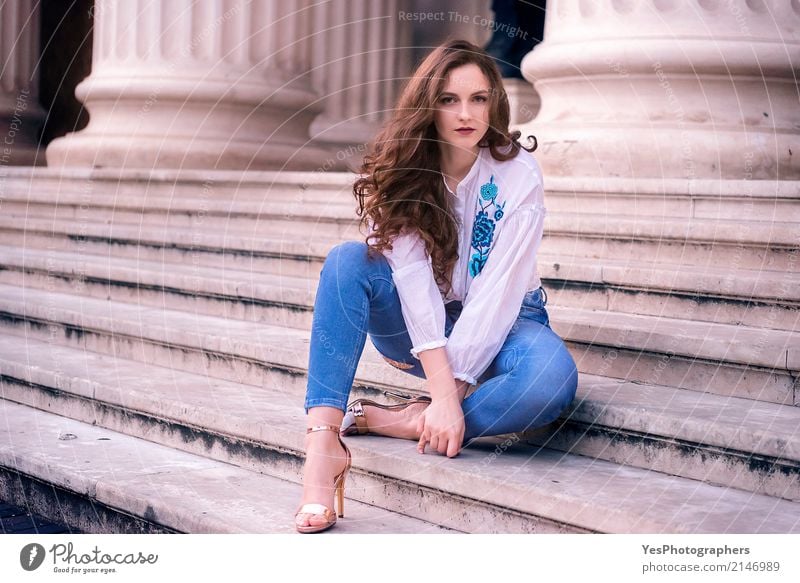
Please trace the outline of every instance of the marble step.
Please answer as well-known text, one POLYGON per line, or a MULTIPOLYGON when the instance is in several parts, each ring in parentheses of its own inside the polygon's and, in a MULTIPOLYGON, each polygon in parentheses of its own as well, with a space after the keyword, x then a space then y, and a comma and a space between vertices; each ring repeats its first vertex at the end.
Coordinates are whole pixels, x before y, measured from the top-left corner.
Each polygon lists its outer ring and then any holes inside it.
MULTIPOLYGON (((683 478, 542 447, 530 447, 512 435, 475 440, 455 458, 415 453, 414 442, 370 436, 346 437, 354 456, 354 466, 347 493, 354 499, 461 531, 474 532, 792 532, 798 528, 800 506, 774 497, 742 491, 723 482, 721 487, 683 478)), ((259 387, 217 381, 208 377, 79 350, 34 343, 22 348, 4 339, 1 352, 5 399, 136 437, 295 482, 300 481, 304 421, 301 396, 267 386, 259 387), (22 349, 26 351, 27 361, 20 362, 22 349)), ((687 424, 678 424, 675 417, 656 410, 641 413, 656 433, 678 431, 670 439, 686 443, 693 432, 708 442, 694 445, 715 457, 747 443, 762 455, 779 454, 784 461, 793 457, 795 486, 800 447, 788 410, 757 411, 729 404, 725 412, 738 414, 740 424, 717 417, 711 430, 700 433, 715 404, 720 406, 722 399, 706 402, 707 411, 695 406, 687 424), (729 448, 712 447, 715 439, 727 439, 729 448), (765 415, 778 415, 772 422, 765 415)), ((600 417, 626 419, 629 428, 645 420, 630 415, 632 402, 608 402, 609 412, 599 403, 602 393, 589 391, 579 406, 589 409, 592 403, 600 417)), ((719 458, 707 468, 727 465, 719 458)))
MULTIPOLYGON (((9 168, 5 179, 4 204, 25 205, 26 213, 51 208, 55 204, 64 207, 111 207, 121 211, 167 207, 173 211, 204 214, 214 208, 214 201, 229 201, 295 205, 354 204, 352 186, 356 175, 342 172, 274 172, 190 170, 150 170, 9 168)), ((800 181, 739 181, 624 178, 607 177, 603 179, 551 176, 546 178, 546 205, 552 213, 583 213, 609 220, 624 216, 680 218, 684 220, 726 219, 773 222, 777 221, 800 222, 800 181)))
MULTIPOLYGON (((188 261, 205 265, 237 264, 256 269, 273 270, 275 253, 290 257, 307 255, 324 257, 326 251, 343 239, 363 240, 355 222, 332 223, 328 220, 294 222, 275 218, 270 223, 226 221, 223 228, 212 229, 203 220, 189 227, 167 226, 163 224, 83 221, 11 215, 0 217, 0 243, 42 247, 51 248, 76 249, 76 245, 90 253, 103 253, 103 246, 111 244, 112 255, 179 262, 188 261)), ((608 259, 651 268, 666 264, 711 267, 727 266, 731 270, 768 270, 795 273, 800 238, 794 223, 784 222, 763 223, 728 220, 686 220, 674 218, 622 217, 609 221, 592 216, 564 213, 550 213, 547 218, 541 252, 567 261, 575 258, 608 259)))
POLYGON ((800 330, 800 272, 787 272, 753 269, 664 264, 647 266, 631 261, 576 258, 542 254, 539 258, 538 268, 548 294, 549 305, 647 315, 662 318, 674 318, 793 331, 800 330))
POLYGON ((314 299, 319 280, 279 274, 262 274, 247 270, 179 264, 169 264, 152 261, 29 248, 22 249, 0 245, 0 283, 36 289, 72 293, 78 292, 87 297, 112 300, 146 306, 166 308, 254 322, 264 322, 302 329, 311 327, 314 299))
POLYGON ((178 202, 184 200, 209 202, 213 200, 262 201, 267 200, 309 204, 324 203, 330 201, 354 200, 351 193, 354 175, 341 172, 313 172, 273 171, 140 169, 9 167, 5 175, 6 192, 9 201, 29 201, 35 205, 48 205, 54 201, 68 205, 100 206, 119 203, 124 207, 148 207, 154 200, 166 200, 178 202), (53 193, 58 193, 58 198, 54 200, 53 193))
MULTIPOLYGON (((107 532, 96 518, 96 506, 134 518, 167 532, 220 534, 227 533, 295 533, 293 517, 303 491, 299 484, 112 430, 101 426, 0 399, 0 474, 5 476, 17 474, 67 492, 75 502, 67 510, 86 532, 107 532)), ((449 532, 440 526, 349 498, 344 505, 345 517, 338 520, 335 532, 403 534, 449 532)), ((52 514, 64 512, 56 500, 52 514)))
MULTIPOLYGON (((784 404, 798 404, 795 384, 796 372, 800 367, 799 332, 758 328, 670 318, 654 318, 650 316, 556 306, 549 306, 553 329, 568 342, 582 372, 654 384, 659 384, 784 404)), ((21 333, 29 327, 39 327, 53 315, 45 306, 56 305, 61 313, 54 324, 65 331, 63 341, 71 342, 69 331, 88 319, 104 322, 102 314, 111 311, 137 318, 140 310, 156 323, 168 314, 176 329, 193 325, 207 317, 217 329, 245 326, 260 326, 246 321, 155 307, 140 306, 89 298, 78 298, 69 294, 50 294, 41 290, 4 285, 0 289, 0 305, 6 312, 6 320, 21 333)), ((93 340, 105 345, 109 340, 101 322, 97 331, 91 331, 93 340)), ((137 342, 135 331, 128 342, 137 342)))
MULTIPOLYGON (((185 314, 108 305, 105 314, 93 316, 91 311, 103 308, 94 300, 83 300, 83 323, 68 324, 69 315, 62 312, 44 320, 31 312, 27 318, 37 326, 29 326, 25 335, 6 321, 0 340, 2 375, 29 384, 59 387, 75 384, 83 395, 98 395, 102 401, 114 401, 119 391, 127 391, 129 385, 150 395, 179 385, 176 405, 198 402, 189 383, 212 388, 212 397, 229 398, 232 390, 255 402, 262 391, 275 391, 277 401, 295 402, 301 409, 306 387, 308 332, 185 314), (98 394, 92 380, 110 377, 105 384, 117 387, 98 394), (36 366, 44 373, 52 367, 60 373, 39 378, 36 366), (143 374, 148 366, 164 367, 143 374), (58 335, 58 326, 64 326, 64 337, 58 335)), ((800 409, 655 385, 643 385, 581 374, 577 400, 555 425, 567 427, 562 447, 571 449, 587 433, 586 445, 594 456, 628 460, 665 473, 687 472, 687 476, 793 497, 787 478, 799 458, 796 431, 800 409)), ((352 395, 373 397, 386 388, 398 388, 413 395, 424 390, 424 380, 404 374, 385 363, 371 344, 367 343, 358 367, 352 395)))
POLYGON ((734 271, 738 269, 761 269, 797 273, 797 251, 800 246, 800 234, 794 222, 781 222, 778 216, 774 222, 763 222, 732 219, 717 220, 669 217, 639 217, 623 216, 606 218, 578 213, 554 213, 548 215, 542 247, 544 252, 568 260, 572 258, 612 259, 645 266, 666 264, 703 266, 715 268, 722 266, 734 271))
POLYGON ((583 374, 581 388, 575 402, 558 423, 524 435, 527 443, 690 478, 721 486, 727 486, 800 502, 800 450, 794 449, 799 442, 800 407, 761 402, 655 385, 647 385, 583 374))
POLYGON ((42 220, 71 223, 76 229, 81 226, 100 225, 119 227, 201 229, 254 235, 262 234, 275 238, 291 238, 300 233, 321 238, 336 238, 340 239, 359 238, 358 218, 355 212, 356 204, 322 203, 318 204, 284 203, 265 201, 185 200, 180 202, 171 200, 138 201, 148 205, 143 208, 109 202, 104 205, 52 204, 30 204, 22 199, 3 203, 4 214, 21 222, 42 220))
MULTIPOLYGON (((34 288, 70 292, 79 288, 88 296, 198 312, 255 321, 273 321, 292 327, 310 327, 318 277, 295 277, 283 274, 258 273, 248 270, 186 265, 32 248, 21 249, 0 244, 0 283, 25 285, 34 288)), ((786 330, 800 330, 800 274, 750 270, 731 271, 691 266, 666 266, 651 269, 610 260, 595 262, 584 260, 565 261, 542 254, 539 259, 539 270, 547 290, 549 307, 555 306, 648 315, 660 318, 689 317, 694 320, 786 330)))
POLYGON ((327 254, 341 239, 321 239, 308 233, 301 233, 295 238, 272 237, 268 234, 233 230, 217 231, 200 227, 189 229, 174 227, 147 227, 125 224, 116 225, 88 222, 77 225, 71 222, 34 218, 19 219, 3 215, 0 218, 0 245, 31 249, 57 250, 85 254, 197 266, 223 268, 305 277, 317 277, 327 254))

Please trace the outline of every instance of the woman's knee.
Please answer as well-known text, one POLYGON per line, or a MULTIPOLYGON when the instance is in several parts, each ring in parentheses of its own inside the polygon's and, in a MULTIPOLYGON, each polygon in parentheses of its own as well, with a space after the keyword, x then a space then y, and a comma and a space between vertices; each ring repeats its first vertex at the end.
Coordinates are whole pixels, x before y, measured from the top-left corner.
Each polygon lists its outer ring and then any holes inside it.
POLYGON ((370 250, 368 246, 364 241, 345 241, 335 246, 329 251, 324 263, 322 273, 345 273, 349 275, 359 273, 365 273, 371 270, 380 268, 379 258, 376 256, 381 254, 370 250))
POLYGON ((345 264, 349 266, 364 261, 366 256, 366 250, 367 246, 365 242, 359 241, 345 241, 332 247, 326 256, 325 265, 330 264, 335 266, 345 264))
POLYGON ((548 380, 552 387, 557 400, 562 404, 562 408, 567 406, 573 399, 577 391, 578 379, 578 373, 575 361, 565 344, 561 340, 560 344, 553 353, 548 372, 548 380))
POLYGON ((555 420, 561 412, 570 405, 576 394, 578 382, 578 371, 574 360, 564 344, 561 341, 559 346, 555 346, 544 359, 540 355, 531 357, 530 366, 523 366, 521 372, 525 371, 521 376, 524 380, 520 379, 523 386, 520 392, 520 398, 529 403, 532 413, 548 417, 540 421, 547 422, 555 420))

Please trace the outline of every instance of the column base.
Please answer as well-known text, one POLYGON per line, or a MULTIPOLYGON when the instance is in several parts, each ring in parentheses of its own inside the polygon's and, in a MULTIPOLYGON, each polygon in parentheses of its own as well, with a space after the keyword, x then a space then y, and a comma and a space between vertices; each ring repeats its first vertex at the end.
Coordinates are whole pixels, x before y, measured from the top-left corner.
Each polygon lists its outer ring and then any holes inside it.
POLYGON ((132 168, 177 168, 247 170, 345 170, 335 151, 310 143, 309 126, 317 112, 316 97, 301 80, 281 84, 277 73, 267 81, 243 79, 233 84, 225 79, 160 79, 138 75, 134 70, 117 78, 99 70, 76 87, 76 94, 90 112, 89 125, 84 129, 55 140, 47 148, 47 164, 55 167, 74 166, 132 168))
POLYGON ((606 126, 569 123, 547 123, 534 121, 516 128, 521 130, 523 138, 529 134, 536 135, 539 145, 535 154, 546 176, 581 177, 658 178, 750 180, 800 180, 800 161, 794 152, 800 151, 800 141, 796 135, 780 133, 767 134, 763 130, 747 132, 737 128, 700 131, 673 127, 619 128, 610 124, 606 126))
POLYGON ((311 145, 300 146, 264 143, 225 144, 224 140, 214 139, 197 139, 177 137, 153 138, 132 138, 80 135, 73 135, 53 141, 47 148, 47 164, 52 167, 70 167, 74 166, 100 168, 109 167, 128 169, 151 169, 162 168, 224 170, 346 170, 346 164, 335 156, 337 152, 311 145))

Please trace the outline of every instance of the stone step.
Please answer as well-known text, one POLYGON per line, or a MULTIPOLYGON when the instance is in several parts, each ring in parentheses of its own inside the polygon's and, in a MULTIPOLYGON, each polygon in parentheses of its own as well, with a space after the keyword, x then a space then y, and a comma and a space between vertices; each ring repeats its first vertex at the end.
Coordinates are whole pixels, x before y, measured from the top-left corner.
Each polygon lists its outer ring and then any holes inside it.
MULTIPOLYGON (((677 265, 608 258, 588 259, 566 255, 555 255, 545 251, 545 244, 540 259, 540 274, 550 288, 564 290, 562 305, 658 315, 673 313, 691 313, 695 319, 725 323, 740 323, 769 328, 793 329, 798 316, 799 273, 729 267, 677 265), (659 290, 653 297, 648 290, 659 290)), ((79 230, 80 235, 70 235, 75 229, 72 223, 29 218, 25 222, 2 216, 0 220, 0 242, 16 247, 22 244, 28 249, 43 248, 51 255, 54 247, 76 253, 127 258, 160 263, 178 263, 196 268, 209 267, 292 276, 317 278, 327 252, 341 240, 336 239, 269 237, 250 235, 217 235, 204 231, 201 237, 196 230, 164 227, 143 232, 141 228, 130 225, 116 226, 89 224, 79 230)))
POLYGON ((613 377, 650 385, 657 384, 787 405, 800 405, 796 381, 800 355, 800 332, 757 328, 670 318, 663 318, 603 311, 559 307, 547 311, 552 314, 551 326, 569 345, 581 372, 613 377))
POLYGON ((567 261, 576 258, 612 259, 646 266, 668 264, 716 267, 725 266, 734 271, 738 269, 762 269, 796 273, 800 240, 800 232, 793 222, 763 222, 740 220, 717 220, 664 217, 636 217, 624 216, 611 219, 577 213, 551 213, 547 217, 542 251, 567 261))
MULTIPOLYGON (((221 234, 202 221, 189 227, 167 226, 160 224, 105 223, 46 218, 3 216, 0 220, 0 243, 50 248, 75 249, 77 244, 84 252, 109 254, 108 244, 114 256, 133 256, 148 260, 161 260, 220 266, 223 259, 228 266, 234 265, 275 272, 275 253, 290 258, 320 250, 323 258, 328 249, 343 239, 364 240, 355 221, 335 222, 312 219, 297 224, 274 217, 262 226, 256 220, 242 226, 232 219, 225 221, 221 234), (216 251, 224 249, 222 256, 216 251)), ((660 267, 666 264, 711 267, 727 266, 733 272, 740 270, 768 270, 795 273, 800 239, 800 234, 793 223, 766 223, 735 221, 684 220, 672 218, 620 217, 611 222, 596 217, 564 213, 550 213, 547 218, 541 252, 566 261, 583 258, 616 260, 647 268, 660 267)), ((286 265, 285 270, 299 267, 286 265)))
POLYGON ((166 264, 159 262, 30 248, 23 249, 0 245, 0 283, 36 289, 70 293, 80 293, 84 296, 176 310, 305 329, 311 327, 317 279, 295 277, 279 274, 261 274, 250 271, 190 265, 166 264))
POLYGON ((582 382, 575 402, 556 424, 525 434, 526 443, 694 479, 721 486, 728 486, 800 502, 800 454, 797 428, 800 424, 800 408, 655 385, 615 380, 591 375, 582 375, 582 382))
MULTIPOLYGON (((370 436, 346 437, 355 458, 347 493, 354 499, 468 532, 792 532, 800 527, 800 507, 785 500, 739 490, 726 483, 723 487, 541 447, 531 447, 510 436, 474 440, 457 458, 416 454, 413 442, 370 436)), ((304 420, 302 396, 273 388, 241 385, 86 351, 33 342, 24 347, 5 338, 0 345, 5 397, 24 405, 69 416, 84 423, 113 430, 295 482, 300 480, 304 420)), ((629 433, 628 442, 647 435, 652 448, 673 449, 673 469, 681 469, 679 461, 689 442, 699 451, 692 452, 698 462, 708 454, 706 480, 721 479, 729 463, 745 471, 747 459, 736 459, 736 447, 754 448, 751 454, 780 467, 763 473, 766 483, 785 470, 783 494, 796 494, 800 445, 790 407, 755 408, 710 396, 700 407, 682 399, 679 390, 671 391, 684 422, 667 407, 637 411, 639 405, 626 399, 603 401, 611 393, 584 387, 575 408, 596 413, 598 426, 618 418, 629 433)))
MULTIPOLYGON (((797 333, 670 319, 655 319, 645 316, 553 307, 550 311, 554 330, 566 340, 582 372, 785 404, 797 404, 794 380, 798 368, 797 333)), ((257 343, 247 349, 260 362, 280 348, 271 345, 285 343, 284 337, 290 332, 299 334, 304 346, 297 346, 303 358, 277 361, 304 370, 309 332, 200 314, 113 302, 8 286, 0 286, 0 310, 9 333, 37 335, 46 334, 45 327, 63 331, 52 339, 56 342, 70 344, 86 342, 98 346, 101 352, 116 353, 121 350, 143 354, 169 362, 176 358, 187 362, 188 370, 198 366, 211 370, 222 366, 222 372, 208 374, 228 374, 227 368, 204 351, 224 346, 257 343), (189 331, 197 331, 192 350, 182 348, 177 356, 172 355, 171 343, 183 345, 189 331)))
MULTIPOLYGON (((0 283, 23 285, 29 287, 70 293, 79 289, 87 296, 209 314, 252 321, 265 321, 298 328, 310 328, 318 278, 305 278, 232 269, 170 264, 168 270, 163 262, 36 249, 0 246, 0 283)), ((658 269, 647 269, 609 260, 597 263, 584 260, 567 263, 542 255, 539 259, 540 273, 547 287, 550 307, 556 306, 650 315, 665 318, 688 315, 695 320, 748 325, 785 330, 800 330, 800 274, 739 270, 734 279, 727 270, 668 266, 658 269)))
MULTIPOLYGON (((163 308, 157 308, 51 292, 0 285, 0 329, 8 335, 48 341, 53 345, 73 346, 191 372, 202 371, 212 377, 257 385, 270 384, 299 392, 304 391, 311 332, 263 322, 251 322, 163 308)), ((425 382, 385 364, 371 342, 366 342, 363 356, 358 365, 356 381, 360 386, 366 378, 374 390, 396 387, 411 389, 425 382)))
MULTIPOLYGON (((529 434, 530 442, 625 464, 791 499, 800 499, 800 438, 795 430, 800 419, 800 409, 657 386, 645 386, 582 374, 576 401, 557 423, 529 434)), ((94 399, 82 421, 87 421, 98 407, 124 407, 130 415, 146 410, 159 418, 176 415, 163 410, 165 399, 173 399, 175 408, 188 401, 196 405, 214 398, 216 409, 255 411, 261 402, 280 403, 302 408, 303 394, 216 380, 186 372, 176 375, 174 370, 26 339, 25 344, 11 337, 0 338, 0 369, 7 382, 5 398, 73 417, 71 404, 81 399, 94 399), (158 403, 158 409, 149 410, 150 403, 158 403), (52 387, 60 392, 54 397, 52 387)), ((230 435, 241 424, 198 415, 196 408, 184 409, 182 421, 230 435)), ((116 413, 111 428, 125 432, 125 418, 116 413)))
MULTIPOLYGON (((281 392, 302 399, 306 385, 309 332, 178 312, 150 309, 90 299, 72 298, 77 304, 71 309, 68 305, 69 297, 58 294, 43 296, 38 292, 28 291, 29 302, 13 308, 5 289, 0 288, 0 298, 6 298, 1 307, 10 346, 19 344, 22 351, 36 340, 46 343, 54 367, 65 368, 74 357, 60 357, 62 346, 105 353, 186 372, 202 371, 206 377, 261 387, 280 387, 281 392)), ((369 341, 358 365, 353 395, 373 397, 385 388, 401 388, 413 394, 423 389, 424 381, 398 371, 384 362, 369 341)), ((609 410, 610 418, 593 420, 609 436, 643 433, 641 424, 622 428, 613 420, 629 414, 626 407, 615 413, 613 398, 592 404, 589 411, 609 410)), ((653 389, 659 393, 652 402, 681 403, 693 397, 692 392, 661 386, 653 389)), ((756 445, 734 447, 736 440, 729 435, 711 444, 715 447, 731 446, 734 458, 740 451, 759 452, 756 445)), ((714 410, 726 409, 724 403, 731 398, 705 394, 704 399, 712 399, 714 410)), ((795 407, 769 409, 773 418, 778 410, 796 416, 800 410, 795 407)), ((757 483, 771 481, 774 476, 748 477, 743 483, 757 483)), ((585 416, 578 420, 578 431, 582 431, 589 422, 585 416)), ((670 443, 677 438, 675 433, 665 433, 663 441, 670 443)), ((99 374, 103 366, 87 365, 87 369, 99 374)), ((602 386, 620 385, 605 378, 599 381, 602 386)), ((723 466, 736 469, 736 460, 729 460, 723 466)), ((150 374, 136 384, 148 386, 150 374)), ((754 411, 762 411, 758 407, 767 404, 751 403, 754 411)), ((700 458, 715 459, 706 452, 700 458)), ((730 478, 719 479, 720 483, 730 483, 730 478)), ((685 455, 682 444, 677 457, 685 455)), ((771 464, 777 468, 782 466, 777 461, 771 464)), ((15 357, 9 357, 6 362, 13 363, 15 357)), ((690 442, 686 436, 680 443, 690 442)), ((773 491, 782 492, 783 485, 773 491)), ((749 401, 741 400, 742 408, 749 401)), ((745 434, 756 432, 748 429, 745 434)))
MULTIPOLYGON (((149 170, 9 168, 5 176, 4 204, 14 204, 21 201, 43 208, 54 203, 67 206, 101 206, 150 208, 164 200, 179 206, 185 201, 198 210, 215 200, 270 202, 285 204, 353 204, 352 186, 356 175, 342 172, 242 172, 197 170, 149 170)), ((620 216, 671 217, 689 220, 725 219, 772 222, 777 221, 800 222, 800 184, 796 181, 740 181, 625 178, 608 177, 604 179, 546 176, 546 205, 552 213, 583 213, 613 221, 620 216)))
POLYGON ((354 175, 342 172, 247 171, 213 170, 129 169, 17 167, 9 167, 4 174, 5 195, 11 200, 29 200, 35 204, 46 204, 54 198, 52 193, 58 193, 58 200, 66 204, 101 205, 117 200, 125 205, 147 206, 155 200, 194 200, 281 201, 292 203, 325 203, 329 201, 353 201, 352 188, 354 175))
MULTIPOLYGON (((102 427, 0 399, 0 468, 32 478, 70 492, 83 502, 83 510, 70 509, 77 514, 90 514, 95 504, 175 532, 220 534, 225 533, 294 533, 293 517, 302 493, 302 487, 296 483, 107 429, 102 427)), ((349 498, 345 505, 345 516, 336 527, 336 533, 390 533, 399 534, 448 532, 436 525, 349 498)), ((97 532, 97 526, 89 518, 87 532, 97 532)))
POLYGON ((670 179, 638 179, 633 180, 606 178, 599 182, 596 178, 572 178, 545 176, 546 205, 549 210, 560 213, 582 213, 605 218, 608 222, 624 216, 681 218, 686 221, 727 219, 770 222, 777 221, 800 222, 800 183, 791 181, 759 181, 754 186, 753 181, 686 181, 670 179))
POLYGON ((30 220, 42 220, 68 222, 74 230, 94 224, 118 227, 133 226, 138 228, 169 227, 188 229, 211 229, 253 235, 263 234, 275 238, 291 238, 301 233, 305 236, 346 239, 360 238, 355 204, 325 203, 280 203, 267 201, 185 200, 136 200, 137 206, 108 200, 105 205, 64 204, 60 196, 58 202, 32 204, 24 200, 3 201, 4 215, 22 224, 30 220))
POLYGON ((548 305, 647 315, 663 318, 679 317, 683 319, 784 330, 800 330, 800 274, 756 269, 730 269, 688 265, 680 266, 669 264, 644 266, 640 264, 606 258, 591 260, 540 254, 538 262, 539 272, 548 294, 548 305))
POLYGON ((29 510, 32 505, 25 499, 19 501, 25 508, 10 504, 4 500, 0 500, 0 534, 83 534, 80 530, 61 523, 53 522, 29 510))
POLYGON ((31 249, 61 250, 74 253, 136 259, 161 263, 236 269, 303 277, 318 276, 325 256, 341 239, 320 239, 307 233, 291 238, 272 237, 259 233, 217 232, 201 227, 190 229, 174 227, 144 227, 126 224, 109 225, 87 222, 76 227, 72 222, 33 218, 28 218, 23 221, 2 215, 0 219, 0 244, 31 249))

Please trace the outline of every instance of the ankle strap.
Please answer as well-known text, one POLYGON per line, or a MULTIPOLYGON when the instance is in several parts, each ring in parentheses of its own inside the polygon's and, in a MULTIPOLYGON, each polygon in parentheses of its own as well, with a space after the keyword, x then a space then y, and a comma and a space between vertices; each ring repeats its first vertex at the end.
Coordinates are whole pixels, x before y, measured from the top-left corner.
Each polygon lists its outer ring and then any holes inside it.
POLYGON ((313 426, 307 429, 307 434, 312 432, 326 430, 335 431, 333 432, 339 433, 340 429, 341 428, 333 425, 320 425, 318 426, 313 426))

